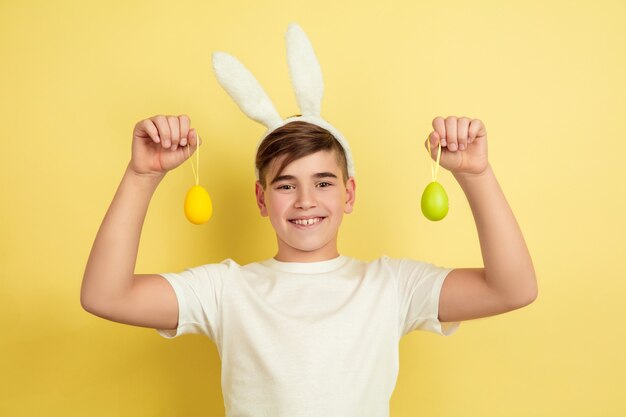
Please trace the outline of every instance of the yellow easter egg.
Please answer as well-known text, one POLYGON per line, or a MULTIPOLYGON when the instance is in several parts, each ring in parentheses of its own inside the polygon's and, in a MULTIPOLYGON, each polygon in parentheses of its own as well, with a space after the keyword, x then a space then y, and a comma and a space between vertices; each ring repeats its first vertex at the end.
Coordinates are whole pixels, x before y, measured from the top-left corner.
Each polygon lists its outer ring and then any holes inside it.
POLYGON ((199 225, 208 221, 212 214, 212 203, 208 193, 201 185, 194 185, 187 193, 184 204, 184 210, 186 218, 192 223, 199 225))
POLYGON ((425 217, 432 221, 438 221, 444 218, 448 212, 448 197, 446 192, 441 184, 435 181, 428 184, 423 193, 421 201, 421 208, 425 217))

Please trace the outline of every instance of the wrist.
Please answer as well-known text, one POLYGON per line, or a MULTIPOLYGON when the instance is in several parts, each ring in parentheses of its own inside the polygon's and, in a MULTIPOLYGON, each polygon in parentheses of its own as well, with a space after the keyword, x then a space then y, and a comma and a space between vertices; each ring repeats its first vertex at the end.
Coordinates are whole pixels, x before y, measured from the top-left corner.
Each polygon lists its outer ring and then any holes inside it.
POLYGON ((133 179, 142 182, 153 184, 158 184, 165 176, 167 172, 159 173, 142 173, 135 171, 132 167, 131 162, 127 166, 125 173, 125 176, 131 177, 133 179))
POLYGON ((452 173, 455 178, 458 182, 470 182, 480 180, 490 175, 493 175, 493 170, 489 162, 486 167, 483 171, 478 173, 460 172, 454 172, 452 173))

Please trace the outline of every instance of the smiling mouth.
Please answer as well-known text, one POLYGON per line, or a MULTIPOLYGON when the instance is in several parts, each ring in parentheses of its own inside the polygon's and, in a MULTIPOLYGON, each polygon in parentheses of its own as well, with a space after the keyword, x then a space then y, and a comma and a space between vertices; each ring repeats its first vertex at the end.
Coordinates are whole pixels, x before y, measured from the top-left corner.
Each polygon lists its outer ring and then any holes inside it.
POLYGON ((297 219, 289 220, 290 223, 301 226, 312 226, 321 222, 325 217, 314 217, 316 218, 304 219, 297 219))

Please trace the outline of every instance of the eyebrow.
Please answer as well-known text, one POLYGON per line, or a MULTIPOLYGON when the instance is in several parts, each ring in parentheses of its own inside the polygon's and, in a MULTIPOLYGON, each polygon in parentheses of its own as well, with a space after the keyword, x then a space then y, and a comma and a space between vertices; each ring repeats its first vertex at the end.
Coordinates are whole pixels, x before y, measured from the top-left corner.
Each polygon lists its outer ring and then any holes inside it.
MULTIPOLYGON (((289 181, 294 180, 297 178, 295 176, 291 175, 281 175, 276 177, 271 181, 270 185, 272 185, 277 182, 282 181, 289 181)), ((321 172, 312 175, 312 178, 316 179, 331 178, 337 179, 336 175, 330 172, 321 172)))

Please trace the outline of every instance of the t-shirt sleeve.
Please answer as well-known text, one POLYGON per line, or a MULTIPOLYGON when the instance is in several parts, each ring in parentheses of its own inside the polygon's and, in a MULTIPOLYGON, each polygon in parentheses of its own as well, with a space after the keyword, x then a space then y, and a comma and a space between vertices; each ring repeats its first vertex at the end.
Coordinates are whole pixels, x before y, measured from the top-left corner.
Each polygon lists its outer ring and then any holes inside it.
POLYGON ((207 336, 216 343, 221 334, 220 319, 222 292, 228 268, 223 262, 219 264, 210 264, 187 269, 178 273, 164 273, 160 274, 169 282, 175 292, 178 303, 178 325, 176 329, 154 329, 162 336, 169 339, 185 334, 202 334, 207 336))
POLYGON ((399 306, 399 316, 401 336, 415 330, 423 330, 446 336, 452 335, 459 328, 460 322, 440 322, 438 318, 440 294, 445 278, 454 269, 441 267, 433 264, 409 259, 395 259, 385 258, 392 271, 397 284, 399 306))

